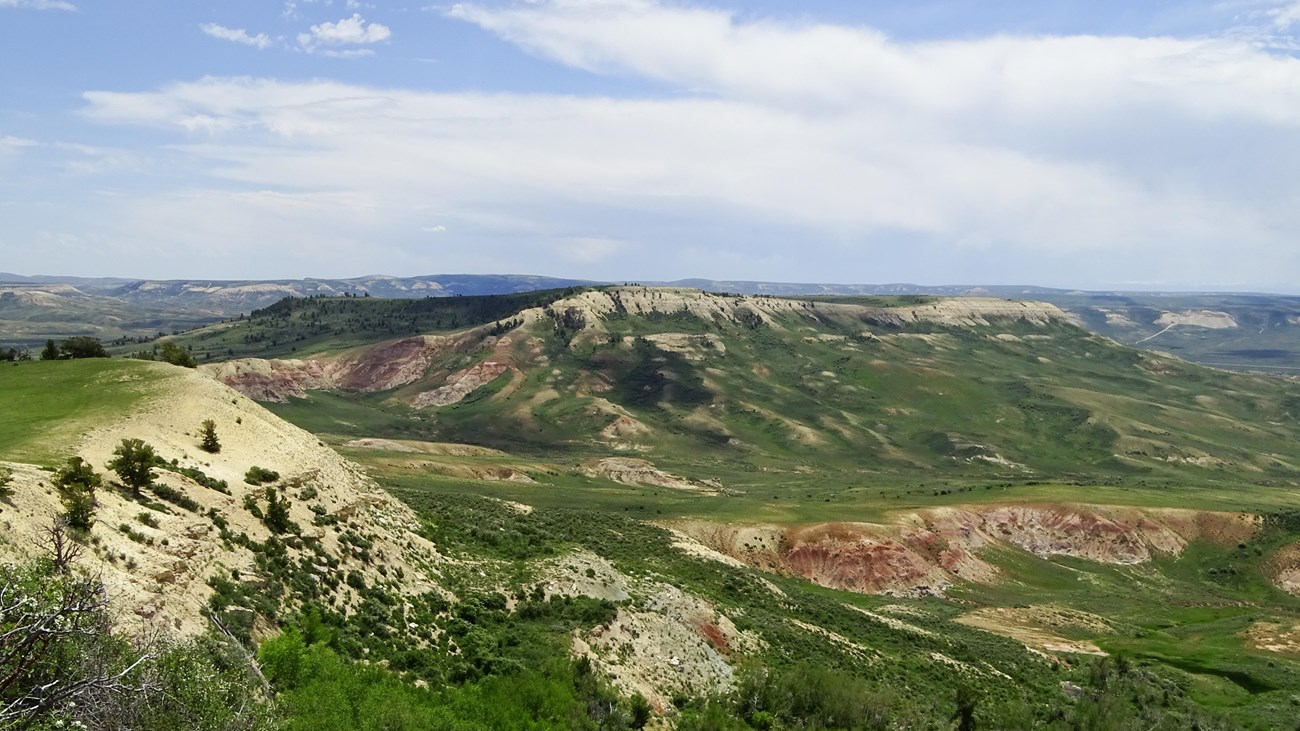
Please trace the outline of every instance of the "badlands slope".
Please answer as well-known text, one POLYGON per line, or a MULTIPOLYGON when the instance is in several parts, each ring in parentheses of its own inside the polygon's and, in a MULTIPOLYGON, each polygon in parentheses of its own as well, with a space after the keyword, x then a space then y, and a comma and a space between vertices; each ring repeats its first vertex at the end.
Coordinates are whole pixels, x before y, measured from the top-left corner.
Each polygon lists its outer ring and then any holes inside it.
MULTIPOLYGON (((52 452, 80 455, 106 477, 106 485, 96 495, 100 506, 82 560, 89 570, 102 575, 121 615, 190 634, 204 630, 210 578, 258 574, 254 553, 239 541, 221 539, 221 522, 233 537, 242 534, 255 543, 268 541, 272 532, 244 506, 246 497, 265 508, 265 489, 244 483, 244 474, 252 465, 279 472, 279 491, 291 499, 290 517, 301 529, 301 540, 289 540, 290 555, 336 559, 344 571, 357 570, 372 581, 401 567, 408 578, 401 587, 404 594, 432 590, 428 577, 440 559, 434 547, 415 532, 420 522, 410 509, 384 492, 357 467, 318 441, 316 437, 272 415, 256 403, 202 373, 159 363, 135 362, 128 367, 149 378, 149 392, 135 408, 97 425, 83 423, 71 433, 48 424, 47 434, 59 443, 46 445, 52 452), (117 477, 105 467, 123 438, 144 439, 163 458, 227 483, 229 494, 205 487, 178 473, 156 468, 158 482, 190 496, 199 506, 196 511, 148 498, 143 505, 109 483, 117 477), (199 449, 198 428, 203 419, 214 420, 222 449, 211 455, 199 449), (372 539, 368 562, 359 559, 339 538, 345 529, 372 539), (318 525, 312 506, 339 520, 333 525, 318 525)), ((14 495, 0 507, 0 557, 10 561, 49 554, 42 537, 62 508, 48 468, 55 465, 7 461, 0 463, 14 473, 14 495)), ((345 585, 328 600, 341 610, 355 603, 355 593, 345 585)), ((47 365, 34 362, 23 367, 34 370, 47 365)))

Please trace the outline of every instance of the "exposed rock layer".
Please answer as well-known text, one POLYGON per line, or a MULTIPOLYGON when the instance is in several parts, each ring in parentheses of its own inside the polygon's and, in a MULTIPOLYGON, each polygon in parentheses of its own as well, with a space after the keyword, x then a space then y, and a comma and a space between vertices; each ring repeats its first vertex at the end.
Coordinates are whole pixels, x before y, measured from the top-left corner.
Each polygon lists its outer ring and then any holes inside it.
POLYGON ((983 549, 999 545, 1011 545, 1043 557, 1066 555, 1109 564, 1135 564, 1149 561, 1157 555, 1178 555, 1192 539, 1230 545, 1249 538, 1258 528, 1254 516, 1230 513, 1083 505, 1016 505, 941 508, 900 515, 892 524, 830 523, 793 527, 763 526, 739 527, 700 522, 682 524, 679 528, 713 549, 757 567, 798 575, 826 586, 867 593, 922 595, 941 592, 958 581, 993 582, 999 569, 979 556, 983 549))

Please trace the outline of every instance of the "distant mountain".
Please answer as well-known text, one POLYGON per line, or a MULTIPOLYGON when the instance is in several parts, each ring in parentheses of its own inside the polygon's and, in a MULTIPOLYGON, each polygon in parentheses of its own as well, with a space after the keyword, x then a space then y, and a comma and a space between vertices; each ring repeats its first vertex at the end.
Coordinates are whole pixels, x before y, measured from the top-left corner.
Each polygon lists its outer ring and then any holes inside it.
POLYGON ((669 286, 685 287, 718 293, 784 296, 874 296, 907 295, 964 296, 1032 297, 1055 293, 1065 294, 1068 290, 1022 285, 920 285, 905 283, 873 284, 785 283, 778 282, 710 280, 705 279, 684 279, 665 283, 669 286))
POLYGON ((135 305, 162 305, 176 308, 202 310, 225 316, 240 314, 269 305, 287 296, 369 296, 385 298, 407 298, 433 296, 500 294, 594 284, 588 281, 524 275, 435 275, 411 277, 397 277, 385 275, 370 275, 348 279, 216 280, 84 280, 76 284, 82 290, 116 298, 135 305))

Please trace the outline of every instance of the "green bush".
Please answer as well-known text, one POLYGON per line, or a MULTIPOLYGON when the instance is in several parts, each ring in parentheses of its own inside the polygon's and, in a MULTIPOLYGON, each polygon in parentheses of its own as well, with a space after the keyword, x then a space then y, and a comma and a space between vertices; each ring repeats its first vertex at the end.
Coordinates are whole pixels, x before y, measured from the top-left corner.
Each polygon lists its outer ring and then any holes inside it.
MULTIPOLYGON (((108 358, 109 356, 98 339, 87 336, 75 336, 62 341, 58 348, 58 357, 64 359, 103 358, 108 358)), ((44 350, 41 355, 43 360, 47 359, 44 350)), ((47 350, 52 341, 47 341, 47 350)))
POLYGON ((277 481, 281 478, 278 472, 257 466, 253 466, 248 469, 243 480, 248 484, 257 486, 277 481))
POLYGON ((280 495, 274 487, 267 487, 266 492, 266 497, 268 504, 263 521, 268 528, 273 534, 281 534, 291 532, 295 532, 297 527, 290 519, 290 499, 285 495, 280 495))
POLYGON ((158 483, 153 486, 152 491, 161 499, 191 512, 199 512, 201 508, 200 504, 181 491, 162 483, 158 483))

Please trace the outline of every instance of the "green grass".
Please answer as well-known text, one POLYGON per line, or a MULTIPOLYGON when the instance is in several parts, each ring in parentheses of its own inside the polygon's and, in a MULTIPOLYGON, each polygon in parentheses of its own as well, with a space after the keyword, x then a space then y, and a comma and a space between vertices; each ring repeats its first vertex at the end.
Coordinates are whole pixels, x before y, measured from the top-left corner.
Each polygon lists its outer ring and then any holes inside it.
POLYGON ((386 405, 387 395, 361 395, 330 392, 313 392, 301 399, 294 398, 285 403, 263 403, 265 407, 278 416, 314 433, 346 435, 350 438, 365 436, 391 438, 428 439, 433 435, 406 407, 386 405))
POLYGON ((4 404, 4 417, 0 419, 0 457, 8 460, 47 464, 59 461, 72 453, 81 436, 94 427, 128 414, 148 395, 155 384, 166 376, 165 371, 142 362, 113 359, 87 359, 67 361, 35 361, 0 365, 0 404, 4 404))

